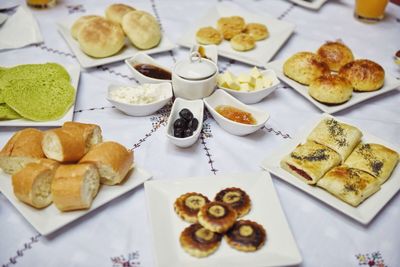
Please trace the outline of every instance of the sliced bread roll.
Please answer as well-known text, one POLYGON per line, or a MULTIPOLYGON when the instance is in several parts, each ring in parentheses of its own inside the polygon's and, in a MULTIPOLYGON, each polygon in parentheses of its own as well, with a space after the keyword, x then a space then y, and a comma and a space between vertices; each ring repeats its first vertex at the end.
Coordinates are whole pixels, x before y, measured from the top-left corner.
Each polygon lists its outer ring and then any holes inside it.
POLYGON ((113 185, 121 183, 129 171, 129 170, 133 168, 133 151, 127 149, 119 143, 108 141, 96 145, 92 147, 90 151, 81 159, 79 163, 94 163, 97 167, 99 171, 100 175, 100 183, 108 185, 113 185))
POLYGON ((26 129, 16 132, 3 148, 0 153, 0 166, 6 173, 10 174, 14 174, 19 171, 29 163, 36 162, 41 158, 45 157, 41 146, 43 137, 43 132, 39 130, 31 128, 26 128, 26 129))
POLYGON ((66 211, 90 208, 91 204, 99 189, 99 174, 94 164, 72 164, 70 165, 61 165, 57 170, 53 179, 51 187, 51 192, 53 197, 53 201, 57 208, 62 211, 66 211))
POLYGON ((98 143, 102 143, 102 134, 101 129, 98 125, 94 124, 90 124, 75 122, 69 121, 71 122, 65 122, 62 127, 68 129, 73 128, 77 128, 83 130, 83 133, 85 141, 85 153, 87 153, 92 146, 98 143))
POLYGON ((51 183, 55 173, 56 169, 60 165, 56 162, 48 159, 44 159, 38 163, 30 163, 26 165, 23 169, 16 173, 12 177, 12 182, 13 190, 15 195, 19 200, 36 208, 42 208, 46 207, 51 204, 52 200, 51 193, 51 183))
POLYGON ((51 130, 45 132, 42 143, 42 147, 43 151, 47 158, 55 160, 59 162, 76 162, 80 160, 85 153, 86 147, 84 135, 84 131, 82 129, 74 127, 68 128, 59 128, 51 130))

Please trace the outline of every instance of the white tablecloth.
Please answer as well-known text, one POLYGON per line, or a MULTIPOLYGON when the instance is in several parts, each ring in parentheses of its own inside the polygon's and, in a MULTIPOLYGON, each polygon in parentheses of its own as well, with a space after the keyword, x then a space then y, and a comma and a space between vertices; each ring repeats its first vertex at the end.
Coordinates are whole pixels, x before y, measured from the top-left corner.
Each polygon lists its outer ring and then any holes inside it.
MULTIPOLYGON (((233 136, 221 129, 210 116, 204 123, 204 136, 190 149, 178 149, 166 139, 164 122, 169 111, 146 117, 129 117, 112 108, 105 98, 107 88, 110 83, 134 84, 129 69, 121 62, 82 72, 77 99, 75 120, 100 124, 106 140, 115 140, 135 150, 135 162, 154 175, 154 179, 166 180, 176 178, 260 170, 259 163, 268 155, 296 134, 297 129, 305 122, 320 115, 320 111, 291 89, 284 85, 263 101, 255 106, 267 110, 271 115, 266 128, 246 137, 233 136)), ((0 263, 6 266, 154 266, 150 228, 147 215, 143 186, 117 199, 48 237, 40 236, 0 193, 0 263)), ((368 266, 368 261, 374 259, 376 266, 400 266, 400 240, 399 235, 400 207, 400 193, 395 196, 368 226, 363 226, 308 195, 274 177, 274 183, 287 218, 303 257, 303 266, 368 266)), ((238 5, 260 14, 268 13, 276 17, 296 24, 295 33, 276 55, 274 59, 283 59, 300 50, 316 50, 324 41, 341 39, 360 57, 369 58, 378 62, 391 74, 400 78, 400 68, 393 63, 393 54, 400 49, 400 7, 389 3, 385 20, 373 25, 363 24, 353 18, 353 1, 330 0, 318 11, 311 11, 282 0, 236 1, 238 5)), ((111 1, 64 1, 47 10, 33 10, 44 37, 44 44, 0 53, 0 65, 14 65, 37 59, 77 65, 77 61, 56 29, 56 22, 71 16, 78 16, 104 9, 111 1)), ((381 138, 400 145, 400 94, 397 90, 340 112, 335 115, 381 138)), ((157 15, 166 36, 175 42, 188 26, 218 1, 137 0, 129 2, 134 6, 157 15)), ((179 48, 171 52, 154 55, 162 64, 171 66, 176 60, 185 56, 188 50, 179 48)), ((249 67, 237 62, 221 58, 219 65, 221 70, 242 70, 249 67)), ((0 127, 0 144, 2 147, 17 128, 0 127)))

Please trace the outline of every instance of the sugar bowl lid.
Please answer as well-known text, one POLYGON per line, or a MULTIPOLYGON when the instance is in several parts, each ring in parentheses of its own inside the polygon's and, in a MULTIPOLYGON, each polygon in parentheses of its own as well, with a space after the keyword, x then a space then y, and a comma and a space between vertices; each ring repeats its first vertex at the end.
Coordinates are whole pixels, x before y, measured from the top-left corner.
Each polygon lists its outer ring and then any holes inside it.
POLYGON ((217 69, 214 63, 209 60, 202 58, 198 52, 194 52, 190 54, 189 60, 183 60, 177 63, 175 67, 175 73, 182 78, 189 80, 199 80, 208 78, 216 73, 217 69))

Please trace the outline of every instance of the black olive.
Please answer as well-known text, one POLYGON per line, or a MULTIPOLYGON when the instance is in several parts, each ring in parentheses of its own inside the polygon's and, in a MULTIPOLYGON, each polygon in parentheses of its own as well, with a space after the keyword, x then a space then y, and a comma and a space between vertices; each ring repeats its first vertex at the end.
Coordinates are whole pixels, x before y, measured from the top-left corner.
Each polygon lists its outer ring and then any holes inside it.
POLYGON ((182 109, 179 113, 179 115, 183 118, 188 122, 192 120, 193 119, 193 115, 191 111, 186 108, 182 109))
POLYGON ((188 124, 188 128, 192 129, 192 131, 196 131, 197 127, 198 129, 199 121, 195 118, 193 118, 188 124))
POLYGON ((175 128, 174 131, 174 137, 180 138, 184 137, 184 129, 182 128, 175 128))
POLYGON ((193 135, 193 133, 192 129, 188 128, 184 130, 183 137, 188 137, 193 135))
POLYGON ((176 120, 175 120, 174 124, 174 128, 186 128, 188 123, 187 122, 185 119, 179 118, 176 120))

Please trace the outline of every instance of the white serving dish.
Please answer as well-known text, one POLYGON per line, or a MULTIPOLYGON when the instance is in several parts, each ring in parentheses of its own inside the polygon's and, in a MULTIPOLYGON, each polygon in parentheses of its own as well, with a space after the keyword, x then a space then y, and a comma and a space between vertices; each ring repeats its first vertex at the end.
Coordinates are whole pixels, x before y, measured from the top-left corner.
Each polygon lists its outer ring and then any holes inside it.
MULTIPOLYGON (((63 65, 62 63, 56 62, 64 67, 68 72, 71 78, 71 84, 75 90, 75 98, 74 102, 70 108, 63 117, 57 120, 40 122, 28 120, 23 118, 22 119, 8 120, 0 120, 0 126, 7 126, 28 127, 51 126, 61 126, 67 121, 72 121, 74 116, 74 111, 79 83, 80 73, 80 67, 75 65, 63 65)), ((26 62, 23 64, 41 64, 45 62, 39 62, 35 61, 33 62, 26 62)))
POLYGON ((190 53, 195 52, 197 51, 198 53, 200 47, 203 47, 204 51, 206 57, 212 61, 217 64, 218 62, 218 47, 215 45, 202 45, 196 44, 192 46, 190 50, 190 53))
POLYGON ((266 172, 255 172, 253 173, 241 173, 201 177, 186 178, 173 180, 164 180, 150 181, 145 183, 146 204, 153 236, 153 243, 155 259, 155 266, 160 267, 206 267, 224 267, 263 266, 263 267, 296 265, 301 263, 302 259, 293 236, 282 209, 270 175, 266 172), (232 248, 223 240, 215 252, 207 257, 199 259, 191 256, 183 250, 179 242, 180 233, 191 224, 182 220, 175 212, 173 206, 175 201, 179 196, 188 192, 198 192, 212 199, 219 191, 229 187, 239 187, 249 195, 252 205, 250 213, 244 216, 244 220, 252 220, 262 225, 267 233, 267 239, 265 245, 255 252, 241 252, 232 248))
POLYGON ((268 78, 271 78, 273 82, 271 86, 249 92, 236 90, 231 89, 220 86, 219 87, 236 98, 242 102, 246 104, 252 104, 260 102, 263 99, 273 92, 277 87, 280 83, 279 78, 278 80, 277 76, 273 70, 263 70, 265 71, 261 71, 262 75, 268 78))
POLYGON ((219 125, 225 130, 231 134, 241 136, 249 134, 254 132, 258 130, 264 126, 269 117, 268 113, 259 109, 254 108, 244 104, 232 96, 221 89, 217 89, 212 95, 208 97, 203 99, 204 102, 208 110, 212 115, 219 125), (252 114, 257 123, 258 124, 252 125, 244 124, 235 122, 224 117, 218 113, 215 108, 220 105, 227 105, 235 107, 252 114))
POLYGON ((188 147, 192 145, 196 142, 200 135, 202 128, 203 124, 203 120, 204 106, 202 100, 187 100, 180 98, 176 98, 173 104, 167 124, 166 129, 166 133, 171 142, 177 146, 182 147, 188 147), (189 109, 193 114, 194 118, 197 118, 199 122, 198 128, 194 131, 192 136, 184 138, 180 138, 174 137, 173 131, 173 127, 175 120, 179 118, 179 112, 184 108, 189 109))
MULTIPOLYGON (((0 170, 0 191, 33 227, 42 235, 48 235, 68 224, 84 216, 103 205, 141 185, 145 181, 151 178, 153 176, 139 167, 135 167, 128 175, 125 179, 122 184, 113 186, 102 185, 90 209, 65 212, 59 211, 53 204, 43 209, 36 209, 28 205, 23 203, 16 198, 14 194, 10 175, 7 174, 0 170)), ((90 219, 87 215, 85 219, 90 219)))
POLYGON ((134 68, 135 65, 140 64, 148 64, 156 66, 167 71, 171 72, 171 69, 166 67, 159 64, 150 56, 144 53, 140 52, 128 59, 125 60, 125 62, 128 66, 132 72, 134 78, 142 84, 145 83, 160 83, 171 82, 171 79, 167 80, 163 79, 158 79, 146 76, 141 73, 134 68))
POLYGON ((235 4, 224 2, 217 4, 212 8, 206 12, 206 14, 192 25, 188 26, 188 29, 177 42, 179 45, 190 48, 197 43, 195 36, 198 29, 202 27, 211 26, 215 27, 219 18, 229 16, 233 16, 238 15, 244 18, 246 22, 256 22, 265 24, 268 28, 270 35, 267 39, 256 42, 256 47, 252 50, 243 52, 234 50, 231 46, 229 41, 224 40, 218 47, 218 55, 240 61, 255 66, 264 66, 284 44, 294 31, 295 25, 286 21, 279 20, 271 15, 265 13, 259 14, 246 10, 235 4))
MULTIPOLYGON (((298 144, 304 143, 310 133, 321 120, 327 117, 332 118, 328 113, 323 115, 305 124, 304 128, 297 132, 293 139, 287 139, 287 143, 282 147, 267 157, 261 164, 262 167, 286 182, 292 185, 343 213, 362 224, 368 224, 383 208, 389 201, 400 189, 400 166, 396 167, 390 177, 381 187, 381 189, 367 199, 356 208, 342 201, 320 187, 309 185, 280 167, 280 162, 282 158, 293 151, 298 144)), ((400 148, 360 129, 363 134, 362 142, 367 143, 374 143, 381 144, 399 152, 400 148)), ((334 119, 341 121, 336 118, 334 119)))
POLYGON ((345 109, 353 106, 359 103, 390 91, 395 90, 400 86, 400 80, 398 80, 386 71, 385 72, 385 80, 384 84, 382 88, 376 91, 368 92, 353 92, 352 97, 346 102, 342 104, 336 105, 327 105, 319 102, 310 96, 308 92, 308 86, 303 85, 285 76, 283 72, 283 68, 284 60, 278 60, 267 64, 265 68, 270 68, 274 70, 278 78, 290 86, 296 91, 317 107, 321 110, 327 113, 331 114, 345 109))
POLYGON ((328 1, 326 0, 291 0, 290 1, 298 5, 311 9, 316 10, 320 9, 322 5, 326 2, 328 1))
MULTIPOLYGON (((152 114, 167 104, 171 100, 172 96, 172 87, 170 83, 167 82, 154 85, 158 91, 160 96, 160 100, 152 103, 146 104, 129 104, 120 102, 111 98, 109 94, 113 91, 124 85, 110 85, 108 88, 107 100, 114 105, 118 109, 128 115, 133 116, 146 116, 152 114)), ((133 86, 131 90, 136 90, 133 86)))

